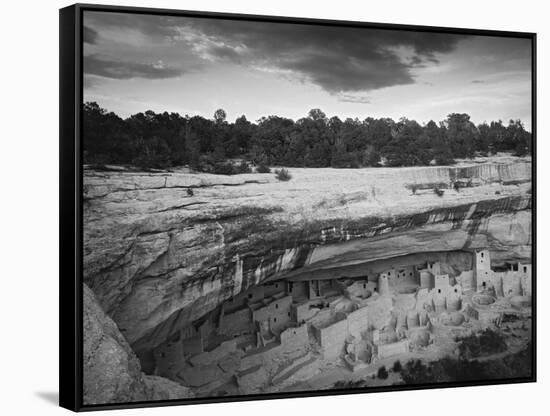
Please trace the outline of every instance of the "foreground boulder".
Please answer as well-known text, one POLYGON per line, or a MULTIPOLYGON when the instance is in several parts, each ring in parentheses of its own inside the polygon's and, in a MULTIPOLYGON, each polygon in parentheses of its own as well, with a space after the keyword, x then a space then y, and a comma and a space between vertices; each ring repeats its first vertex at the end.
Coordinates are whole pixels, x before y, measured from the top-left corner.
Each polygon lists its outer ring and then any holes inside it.
POLYGON ((84 340, 83 363, 84 405, 118 403, 125 403, 137 401, 161 400, 191 397, 188 389, 172 381, 161 377, 147 376, 142 373, 139 361, 128 343, 119 331, 117 325, 103 311, 97 302, 93 292, 84 284, 83 299, 83 318, 84 340))

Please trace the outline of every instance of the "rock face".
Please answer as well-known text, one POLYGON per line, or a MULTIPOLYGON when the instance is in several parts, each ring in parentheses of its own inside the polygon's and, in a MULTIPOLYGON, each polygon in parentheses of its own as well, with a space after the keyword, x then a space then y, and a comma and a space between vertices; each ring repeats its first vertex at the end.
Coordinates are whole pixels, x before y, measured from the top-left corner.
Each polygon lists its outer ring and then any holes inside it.
POLYGON ((188 389, 172 381, 159 377, 147 376, 142 373, 140 363, 128 343, 120 333, 116 324, 102 311, 90 289, 84 284, 83 301, 84 355, 83 360, 84 404, 89 405, 94 404, 125 403, 138 401, 172 399, 190 397, 188 389))
POLYGON ((201 317, 229 298, 252 285, 294 273, 328 273, 346 267, 358 267, 369 261, 418 252, 455 250, 485 247, 494 252, 497 259, 529 259, 531 255, 531 166, 530 159, 511 159, 451 167, 347 169, 291 169, 292 181, 279 183, 272 174, 243 174, 229 177, 180 171, 155 173, 84 171, 84 279, 96 295, 102 307, 113 319, 135 351, 145 351, 157 345, 180 327, 201 317), (455 182, 466 184, 464 188, 454 189, 455 182), (439 197, 433 188, 445 190, 439 197))

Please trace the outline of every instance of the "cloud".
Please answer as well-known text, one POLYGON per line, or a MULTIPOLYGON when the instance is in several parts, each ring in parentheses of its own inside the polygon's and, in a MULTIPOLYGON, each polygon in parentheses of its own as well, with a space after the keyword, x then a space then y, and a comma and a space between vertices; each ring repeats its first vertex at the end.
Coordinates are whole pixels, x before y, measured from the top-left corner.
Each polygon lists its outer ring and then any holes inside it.
POLYGON ((173 78, 182 75, 184 71, 175 67, 166 65, 161 61, 154 63, 143 63, 123 61, 118 61, 96 55, 84 56, 84 71, 85 75, 92 75, 114 79, 130 79, 134 78, 159 79, 173 78))
POLYGON ((96 76, 92 76, 85 74, 84 73, 83 82, 83 86, 85 90, 90 90, 97 86, 98 84, 98 82, 97 82, 99 78, 94 77, 96 76))
POLYGON ((222 59, 228 59, 234 62, 239 63, 241 62, 241 57, 238 51, 234 48, 224 45, 211 45, 206 50, 211 56, 222 59))
POLYGON ((438 64, 438 55, 452 52, 463 36, 455 35, 388 30, 296 24, 277 24, 260 22, 216 20, 210 19, 189 19, 188 28, 201 35, 201 51, 207 55, 229 60, 239 64, 252 64, 258 67, 271 68, 295 73, 297 78, 305 78, 332 94, 343 92, 368 91, 399 85, 411 84, 415 82, 413 68, 438 64))
MULTIPOLYGON (((370 91, 392 86, 411 84, 415 82, 414 68, 438 65, 438 55, 452 52, 463 36, 458 35, 363 28, 215 19, 99 12, 85 12, 85 22, 99 32, 116 30, 125 34, 121 39, 133 39, 133 33, 141 34, 140 39, 148 39, 166 54, 175 58, 176 53, 187 54, 185 60, 189 60, 189 52, 205 61, 224 61, 290 76, 297 80, 305 80, 317 85, 333 95, 342 92, 370 91)), ((139 56, 140 52, 134 44, 135 55, 139 56)), ((130 53, 127 48, 120 53, 130 53)))
POLYGON ((359 96, 348 94, 341 93, 337 95, 339 101, 343 102, 356 103, 365 104, 369 104, 371 103, 371 99, 367 96, 359 96))
MULTIPOLYGON (((85 21, 88 28, 96 32, 85 37, 91 42, 95 42, 97 34, 118 32, 117 42, 125 42, 126 47, 118 46, 121 56, 130 61, 142 62, 144 50, 153 45, 155 53, 165 55, 160 58, 177 66, 177 58, 188 66, 194 57, 205 64, 209 61, 222 61, 280 74, 317 85, 331 94, 345 93, 362 91, 366 92, 388 87, 415 83, 415 69, 423 67, 438 65, 440 55, 453 52, 459 42, 465 36, 411 31, 282 23, 256 22, 252 21, 98 12, 85 12, 85 21), (140 48, 144 41, 150 46, 140 48)), ((111 50, 108 56, 120 56, 111 50)), ((102 47, 117 47, 112 43, 102 47)), ((113 73, 120 76, 118 69, 113 73)), ((149 72, 144 69, 136 72, 149 72)))
POLYGON ((83 42, 86 43, 91 44, 95 44, 97 40, 98 35, 97 31, 87 26, 83 26, 83 42))
POLYGON ((182 19, 170 16, 124 13, 100 12, 84 11, 84 21, 90 26, 106 29, 122 29, 140 32, 150 37, 161 38, 172 37, 178 35, 178 21, 180 25, 182 19))

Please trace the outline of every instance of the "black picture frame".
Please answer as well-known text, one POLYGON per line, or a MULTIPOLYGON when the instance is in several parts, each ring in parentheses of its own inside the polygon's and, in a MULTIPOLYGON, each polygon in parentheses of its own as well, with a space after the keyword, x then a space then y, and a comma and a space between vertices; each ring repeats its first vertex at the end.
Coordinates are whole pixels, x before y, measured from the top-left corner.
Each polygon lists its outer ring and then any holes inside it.
POLYGON ((537 297, 536 224, 537 155, 536 148, 537 139, 536 106, 536 34, 532 33, 425 26, 283 17, 132 7, 83 4, 76 4, 60 10, 60 62, 59 82, 60 86, 60 146, 59 150, 60 220, 59 292, 60 296, 60 335, 59 402, 62 407, 76 411, 82 411, 229 402, 380 392, 535 382, 537 369, 536 350, 537 341, 536 324, 537 297), (83 11, 95 11, 223 19, 335 26, 374 28, 440 33, 523 38, 532 40, 532 104, 531 119, 533 143, 532 164, 532 266, 533 273, 532 290, 533 325, 532 344, 532 377, 526 378, 461 382, 437 383, 411 386, 407 385, 285 393, 257 394, 242 396, 197 398, 177 400, 94 405, 83 405, 82 361, 83 351, 82 318, 83 314, 82 295, 83 234, 82 229, 83 201, 82 193, 83 179, 82 168, 83 164, 81 140, 82 134, 82 111, 83 89, 82 63, 83 11))

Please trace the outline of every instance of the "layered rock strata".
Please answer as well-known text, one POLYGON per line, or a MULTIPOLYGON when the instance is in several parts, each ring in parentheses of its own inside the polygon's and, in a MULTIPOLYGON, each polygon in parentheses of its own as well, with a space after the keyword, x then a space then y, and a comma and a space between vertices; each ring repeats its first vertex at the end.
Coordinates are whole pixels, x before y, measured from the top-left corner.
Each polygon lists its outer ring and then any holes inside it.
POLYGON ((183 326, 200 318, 226 300, 252 285, 298 273, 336 273, 344 267, 359 267, 365 262, 426 251, 444 251, 488 248, 497 260, 529 259, 531 255, 531 166, 529 159, 510 159, 504 161, 466 164, 455 167, 388 168, 346 170, 326 169, 291 169, 292 181, 279 183, 273 174, 243 174, 229 177, 180 171, 162 172, 101 171, 86 169, 84 176, 84 279, 95 294, 102 308, 116 323, 135 351, 150 350, 183 326))

